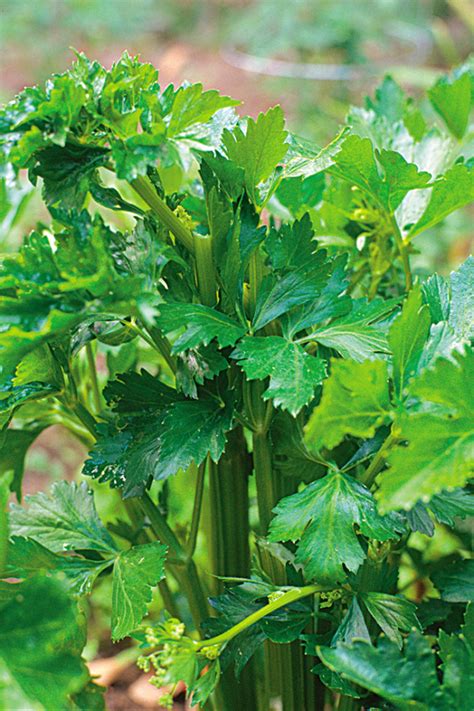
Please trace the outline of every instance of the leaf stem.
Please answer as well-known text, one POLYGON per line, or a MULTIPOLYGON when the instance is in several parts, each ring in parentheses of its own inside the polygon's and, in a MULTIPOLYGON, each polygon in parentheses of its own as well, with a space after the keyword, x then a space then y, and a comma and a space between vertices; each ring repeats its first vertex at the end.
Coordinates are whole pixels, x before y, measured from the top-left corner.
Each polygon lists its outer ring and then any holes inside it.
POLYGON ((189 557, 193 557, 196 547, 197 539, 201 515, 204 489, 206 467, 206 463, 204 461, 197 469, 196 485, 193 510, 190 529, 189 537, 186 548, 189 557))
POLYGON ((95 358, 92 347, 92 345, 89 341, 86 345, 86 354, 92 389, 92 393, 94 406, 97 413, 101 411, 102 407, 101 394, 98 379, 95 358))
POLYGON ((169 566, 187 599, 193 621, 197 630, 199 630, 202 622, 209 616, 207 601, 194 561, 189 557, 164 517, 146 492, 139 499, 140 506, 148 518, 152 529, 158 539, 167 545, 178 562, 169 566))
POLYGON ((410 291, 413 285, 413 282, 410 265, 407 244, 404 240, 394 215, 392 214, 390 218, 390 222, 393 232, 398 251, 402 260, 402 263, 405 276, 405 282, 406 290, 410 291))
POLYGON ((203 235, 196 233, 194 235, 194 249, 196 264, 196 276, 197 284, 202 304, 211 307, 216 306, 217 296, 217 287, 212 245, 212 237, 209 235, 203 235))
POLYGON ((192 232, 185 227, 181 221, 173 212, 162 198, 157 193, 155 189, 147 177, 140 176, 131 182, 132 187, 149 206, 158 217, 166 226, 179 242, 191 252, 194 252, 194 240, 192 232))
POLYGON ((201 649, 210 646, 220 646, 228 642, 249 627, 268 615, 285 606, 310 595, 316 594, 331 589, 326 586, 316 585, 312 585, 299 588, 295 588, 284 593, 280 597, 264 606, 224 632, 212 638, 203 640, 196 643, 197 649, 201 649))
POLYGON ((366 470, 361 478, 361 482, 368 488, 370 488, 374 482, 376 477, 384 465, 387 452, 390 448, 395 443, 395 439, 392 433, 390 433, 366 470))
POLYGON ((187 558, 186 554, 181 544, 173 531, 167 523, 166 519, 152 500, 146 491, 138 500, 143 513, 147 516, 150 523, 151 528, 158 539, 163 543, 167 545, 174 558, 184 564, 187 558))
POLYGON ((166 362, 173 373, 176 374, 177 368, 176 358, 172 355, 171 350, 171 345, 167 338, 163 336, 157 328, 152 327, 148 327, 147 329, 150 336, 166 362))

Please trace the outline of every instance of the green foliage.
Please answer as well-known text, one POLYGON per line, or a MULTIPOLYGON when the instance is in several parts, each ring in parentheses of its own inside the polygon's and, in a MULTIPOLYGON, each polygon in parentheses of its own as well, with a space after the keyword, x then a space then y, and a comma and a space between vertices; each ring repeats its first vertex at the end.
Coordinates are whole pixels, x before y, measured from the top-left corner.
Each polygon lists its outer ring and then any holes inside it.
POLYGON ((84 483, 79 486, 58 481, 52 488, 50 497, 42 493, 26 497, 26 509, 12 504, 9 517, 11 540, 7 552, 6 574, 20 578, 27 578, 41 571, 60 575, 74 594, 81 595, 90 594, 99 575, 107 571, 112 573, 112 636, 114 640, 123 638, 138 627, 147 611, 147 606, 151 599, 151 590, 164 576, 165 546, 158 542, 134 546, 126 550, 120 550, 97 515, 91 490, 84 483))
POLYGON ((276 541, 300 540, 295 561, 303 565, 308 579, 328 583, 342 582, 345 578, 343 566, 352 573, 356 572, 365 559, 365 553, 354 527, 357 525, 361 534, 379 541, 396 539, 401 528, 397 518, 381 517, 377 512, 372 495, 367 489, 351 477, 337 472, 327 473, 324 478, 311 484, 302 491, 282 500, 274 510, 276 515, 271 524, 269 538, 276 541))
POLYGON ((388 77, 362 109, 352 108, 342 132, 322 151, 288 132, 279 106, 254 119, 237 117, 234 100, 196 84, 161 87, 154 67, 126 54, 108 70, 80 54, 70 70, 20 94, 0 111, 2 166, 10 191, 24 169, 41 190, 49 215, 0 266, 0 604, 7 617, 0 636, 0 697, 4 706, 46 709, 101 708, 101 693, 89 684, 80 657, 84 639, 75 604, 110 588, 111 639, 130 637, 142 646, 141 664, 157 687, 185 682, 191 702, 230 711, 243 708, 265 711, 277 696, 284 710, 316 708, 314 692, 332 708, 346 708, 370 691, 370 704, 422 709, 465 708, 470 642, 472 574, 467 517, 472 515, 473 438, 472 257, 447 277, 414 267, 413 255, 430 239, 430 229, 472 198, 472 166, 468 138, 471 73, 465 66, 437 82, 428 95, 434 111, 427 115, 388 77), (24 460, 35 437, 54 424, 68 429, 89 451, 81 474, 96 479, 98 510, 88 485, 63 481, 6 509, 10 491, 21 501, 24 460))
POLYGON ((79 657, 85 641, 83 634, 83 622, 76 606, 70 599, 61 584, 57 580, 37 577, 22 583, 11 583, 3 590, 1 607, 2 617, 2 628, 0 634, 0 662, 2 673, 2 682, 0 686, 0 698, 4 708, 27 708, 40 706, 48 711, 67 707, 68 697, 81 691, 89 679, 85 665, 79 657))

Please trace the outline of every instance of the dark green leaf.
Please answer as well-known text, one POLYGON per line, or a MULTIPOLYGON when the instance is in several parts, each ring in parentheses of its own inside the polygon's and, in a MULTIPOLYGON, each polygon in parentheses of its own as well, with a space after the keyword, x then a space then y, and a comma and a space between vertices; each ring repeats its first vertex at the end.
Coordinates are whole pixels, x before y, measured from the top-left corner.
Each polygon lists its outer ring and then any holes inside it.
POLYGON ((156 321, 159 328, 165 333, 170 333, 185 328, 185 332, 176 339, 173 344, 173 353, 180 353, 203 344, 207 345, 215 338, 221 348, 233 345, 246 332, 244 328, 226 315, 206 306, 199 304, 185 304, 175 303, 173 304, 163 304, 158 307, 159 311, 156 321))
POLYGON ((366 608, 370 614, 390 640, 396 644, 401 650, 402 646, 402 637, 401 632, 408 632, 414 627, 420 627, 416 614, 416 605, 401 597, 377 592, 367 592, 360 595, 366 608))
POLYGON ((278 336, 259 337, 247 337, 241 341, 231 355, 239 362, 249 380, 270 378, 269 385, 263 395, 264 400, 272 399, 275 406, 288 410, 292 415, 296 415, 313 398, 315 389, 323 380, 326 374, 326 364, 324 360, 310 355, 299 345, 288 341, 278 336))
POLYGON ((390 702, 402 711, 414 710, 419 711, 442 711, 443 707, 441 703, 435 665, 435 659, 428 641, 417 632, 412 632, 408 638, 403 654, 396 645, 385 638, 380 639, 377 648, 364 641, 355 641, 352 645, 338 644, 335 648, 319 647, 317 651, 324 664, 334 671, 343 675, 343 678, 360 685, 390 702))
POLYGON ((451 565, 432 574, 433 583, 440 590, 442 599, 451 602, 470 602, 474 601, 474 560, 459 560, 451 565))

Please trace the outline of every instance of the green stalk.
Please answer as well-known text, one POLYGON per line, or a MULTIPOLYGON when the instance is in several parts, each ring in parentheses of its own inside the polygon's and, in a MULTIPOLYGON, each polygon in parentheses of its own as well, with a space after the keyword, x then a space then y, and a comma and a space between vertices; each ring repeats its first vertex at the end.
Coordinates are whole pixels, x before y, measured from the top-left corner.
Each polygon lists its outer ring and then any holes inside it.
POLYGON ((413 283, 408 253, 408 245, 404 240, 394 216, 392 214, 390 223, 392 228, 395 240, 402 262, 405 278, 405 284, 407 292, 411 290, 413 283))
POLYGON ((363 484, 368 488, 370 488, 374 482, 378 474, 383 467, 386 459, 387 452, 394 443, 394 438, 392 434, 389 434, 381 447, 374 457, 369 466, 360 479, 363 484))
POLYGON ((202 623, 209 615, 209 610, 205 593, 194 562, 186 553, 183 547, 159 510, 152 501, 147 493, 138 498, 142 510, 148 518, 153 532, 160 541, 167 545, 172 554, 173 562, 168 565, 187 599, 195 627, 199 631, 202 623))
POLYGON ((146 176, 140 176, 131 182, 132 187, 149 206, 158 217, 181 244, 187 248, 190 252, 194 252, 194 241, 192 232, 186 228, 181 221, 168 206, 164 200, 159 196, 152 184, 146 176))
MULTIPOLYGON (((251 472, 251 461, 246 449, 242 428, 236 428, 229 435, 226 451, 217 464, 209 460, 208 464, 209 480, 209 533, 208 542, 212 567, 213 576, 246 578, 250 576, 249 521, 248 479, 251 472)), ((219 711, 239 711, 243 709, 257 709, 255 670, 254 660, 251 660, 243 670, 239 680, 235 678, 234 670, 230 668, 224 672, 219 683, 219 690, 221 697, 219 711)), ((214 595, 223 591, 223 582, 218 577, 214 577, 214 595)))
MULTIPOLYGON (((281 644, 265 641, 265 654, 267 667, 266 671, 267 681, 272 696, 280 696, 283 711, 301 711, 305 708, 305 677, 304 658, 301 643, 297 641, 290 644, 281 644)), ((259 540, 257 546, 258 555, 261 566, 275 584, 283 588, 288 585, 288 581, 285 564, 274 552, 276 546, 263 540, 259 540)))
POLYGON ((189 537, 186 548, 187 548, 188 557, 192 557, 195 551, 201 515, 204 490, 204 485, 206 466, 203 462, 197 469, 196 486, 192 516, 189 537))
POLYGON ((177 366, 176 359, 171 352, 171 345, 167 338, 164 337, 156 327, 148 327, 148 332, 154 344, 168 365, 173 374, 176 374, 177 366))
POLYGON ((210 235, 201 235, 195 232, 194 237, 194 249, 196 264, 196 276, 197 284, 202 304, 212 307, 215 306, 217 300, 216 277, 213 256, 212 239, 210 235))
POLYGON ((89 341, 86 345, 86 354, 88 366, 92 389, 92 393, 94 406, 97 413, 101 411, 102 407, 102 401, 99 383, 98 380, 96 365, 95 359, 91 344, 89 341))
POLYGON ((257 490, 257 500, 259 515, 260 527, 260 531, 263 536, 267 534, 272 515, 272 511, 279 498, 276 489, 272 464, 272 456, 267 432, 263 431, 258 431, 253 433, 252 437, 253 447, 253 459, 257 490))
POLYGON ((224 632, 214 637, 200 641, 195 643, 195 648, 199 650, 208 647, 217 646, 221 647, 246 629, 273 612, 287 605, 307 597, 330 589, 329 587, 318 585, 310 585, 292 589, 286 592, 280 597, 264 606, 236 624, 224 632))

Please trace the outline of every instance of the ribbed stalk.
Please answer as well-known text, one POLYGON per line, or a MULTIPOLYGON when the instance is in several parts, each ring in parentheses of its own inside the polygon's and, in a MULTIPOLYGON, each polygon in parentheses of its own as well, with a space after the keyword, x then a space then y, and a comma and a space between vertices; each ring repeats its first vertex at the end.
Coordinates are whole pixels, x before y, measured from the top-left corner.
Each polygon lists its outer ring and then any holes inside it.
POLYGON ((194 242, 192 233, 180 220, 168 206, 164 200, 159 196, 154 187, 147 177, 141 176, 130 182, 134 189, 181 244, 183 244, 189 251, 194 252, 194 242))
MULTIPOLYGON (((214 576, 237 577, 248 577, 250 573, 248 478, 251 471, 251 461, 247 451, 242 429, 238 428, 230 433, 226 450, 218 464, 209 461, 209 546, 214 576)), ((254 662, 250 661, 244 669, 238 681, 235 677, 234 670, 230 668, 223 673, 219 686, 221 707, 218 711, 240 711, 244 709, 254 710, 258 708, 254 670, 254 662)), ((216 577, 213 581, 214 593, 222 592, 223 582, 216 577)))
MULTIPOLYGON (((297 641, 290 644, 279 644, 266 641, 265 646, 266 659, 268 668, 267 675, 271 696, 276 696, 280 698, 282 711, 303 711, 307 709, 312 711, 311 707, 305 706, 305 667, 303 651, 301 643, 297 641)), ((275 546, 259 540, 257 549, 261 566, 277 586, 285 586, 289 584, 284 563, 280 557, 276 555, 275 546)))

